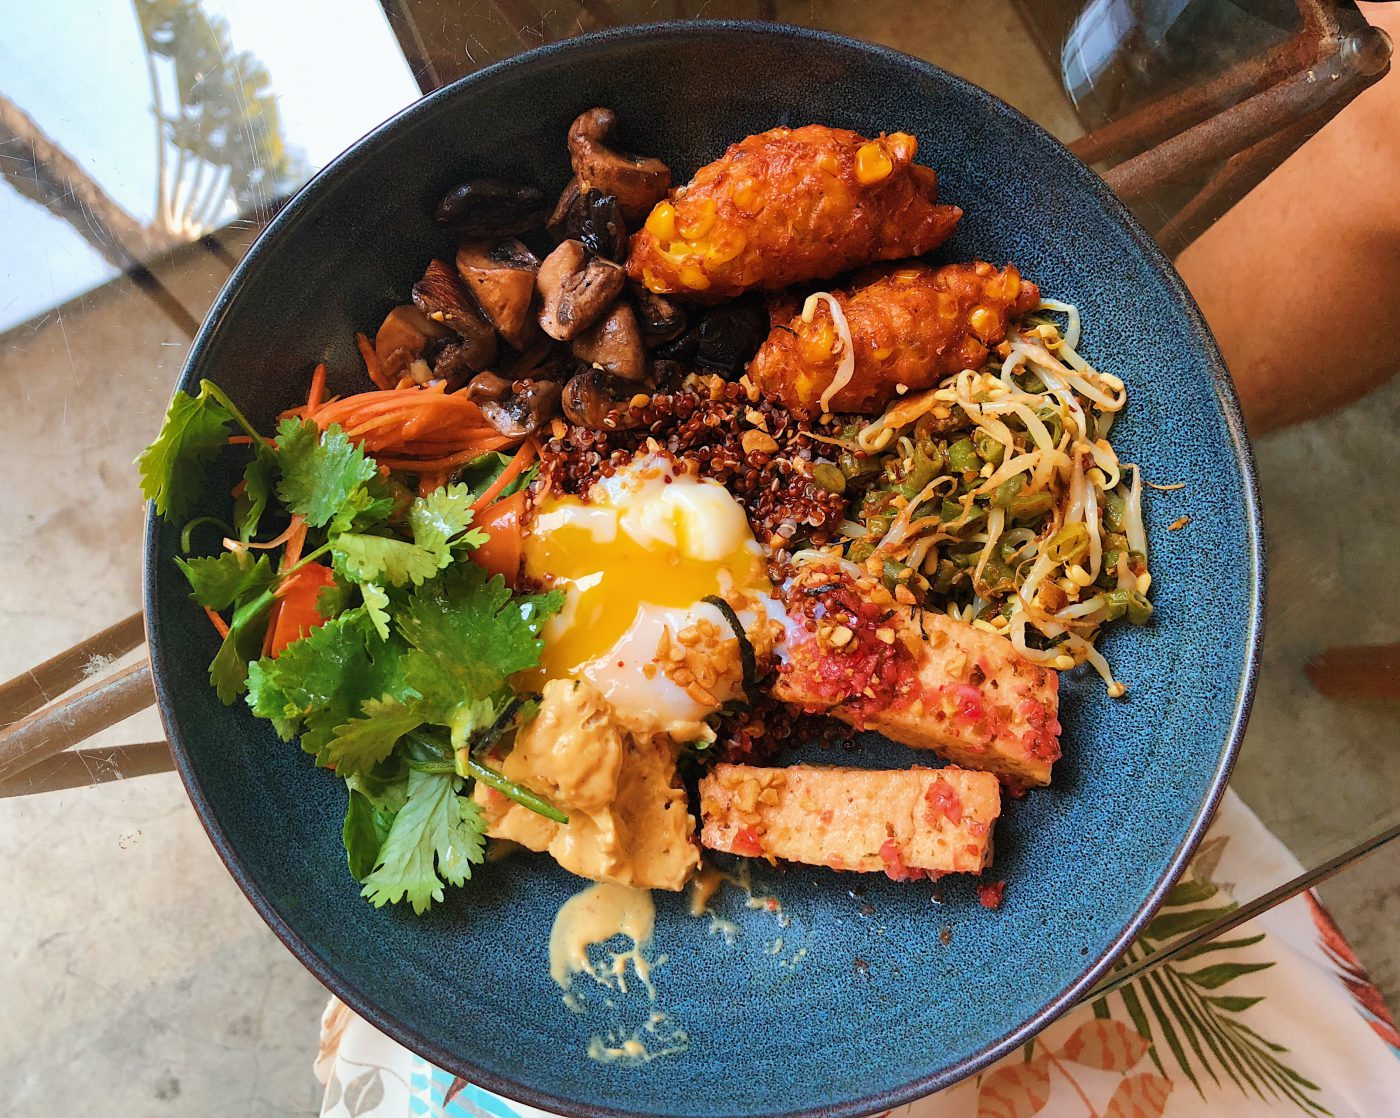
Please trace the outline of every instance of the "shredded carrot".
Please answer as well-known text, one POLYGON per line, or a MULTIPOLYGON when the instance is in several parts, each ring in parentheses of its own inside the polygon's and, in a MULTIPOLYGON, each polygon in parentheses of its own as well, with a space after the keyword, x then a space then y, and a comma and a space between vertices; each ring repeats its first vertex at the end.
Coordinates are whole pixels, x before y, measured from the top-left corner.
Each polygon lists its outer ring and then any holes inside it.
POLYGON ((288 410, 283 416, 313 417, 319 427, 340 426, 350 439, 388 468, 428 474, 443 473, 486 451, 519 446, 519 440, 503 436, 488 424, 476 403, 460 392, 448 392, 443 382, 423 387, 412 385, 400 391, 371 391, 324 403, 288 410))
POLYGON ((450 456, 428 459, 402 459, 383 457, 377 457, 377 462, 393 471, 399 471, 415 473, 447 471, 471 461, 484 452, 480 449, 474 448, 450 456))
POLYGON ((400 416, 392 411, 365 421, 345 430, 346 436, 352 440, 360 440, 377 430, 392 426, 400 421, 400 416))
POLYGON ((418 491, 420 496, 427 496, 446 484, 450 475, 444 471, 424 473, 419 475, 418 491))
POLYGON ((533 437, 528 437, 502 472, 492 484, 472 505, 473 512, 478 512, 490 505, 496 498, 534 459, 538 452, 538 445, 533 437))
POLYGON ((327 370, 325 363, 318 363, 313 374, 308 400, 304 416, 306 420, 314 422, 316 414, 321 405, 325 393, 327 370))
POLYGON ((393 387, 392 383, 383 371, 374 348, 364 333, 356 333, 356 342, 366 366, 366 370, 369 377, 380 390, 387 390, 393 387))
POLYGON ((270 656, 276 630, 281 605, 280 600, 274 602, 269 610, 267 625, 261 649, 261 656, 265 658, 270 656))
POLYGON ((265 543, 250 542, 246 544, 238 543, 225 539, 225 546, 231 550, 237 548, 250 548, 260 550, 269 550, 280 546, 289 540, 297 527, 297 521, 301 518, 293 518, 293 522, 283 532, 273 539, 265 543))
POLYGON ((400 390, 412 387, 415 383, 411 377, 405 375, 401 377, 394 387, 400 390))
POLYGON ((387 393, 373 392, 362 393, 347 397, 338 404, 345 410, 366 410, 395 409, 423 402, 446 400, 458 406, 473 405, 469 398, 456 393, 448 394, 433 387, 416 387, 387 393))
MULTIPOLYGON (((286 544, 279 566, 279 572, 284 574, 300 560, 306 539, 307 529, 306 522, 303 516, 293 515, 289 526, 285 534, 286 544)), ((280 601, 273 604, 269 613, 267 630, 264 636, 262 653, 263 657, 270 656, 276 631, 281 607, 280 601)))
POLYGON ((205 611, 211 622, 221 638, 227 638, 229 631, 229 627, 220 615, 213 608, 205 607, 205 611))
POLYGON ((470 418, 479 423, 484 422, 479 407, 473 402, 464 398, 421 390, 411 393, 372 393, 349 397, 320 409, 329 422, 339 422, 350 417, 366 417, 393 414, 408 415, 426 411, 461 418, 470 418))
POLYGON ((280 565, 280 569, 283 573, 300 561, 307 534, 307 526, 304 517, 298 515, 294 515, 287 534, 287 542, 280 565))

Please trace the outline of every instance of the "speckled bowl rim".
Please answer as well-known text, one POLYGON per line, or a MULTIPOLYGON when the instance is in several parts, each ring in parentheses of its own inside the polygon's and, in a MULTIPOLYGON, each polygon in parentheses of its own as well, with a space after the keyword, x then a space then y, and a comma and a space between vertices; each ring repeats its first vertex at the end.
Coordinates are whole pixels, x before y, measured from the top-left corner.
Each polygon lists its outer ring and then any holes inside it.
MULTIPOLYGON (((1258 675, 1264 608, 1265 554, 1255 466, 1235 388, 1197 305, 1166 256, 1101 179, 1033 121, 978 86, 908 54, 841 35, 782 24, 740 20, 687 20, 661 22, 596 32, 536 48, 494 64, 422 97, 359 139, 312 177, 273 219, 229 277, 196 336, 181 372, 180 384, 192 378, 233 304, 283 238, 310 215, 341 173, 368 152, 428 116, 446 109, 464 90, 486 86, 556 55, 588 52, 617 42, 699 39, 736 34, 823 43, 913 67, 961 89, 987 111, 1042 133, 1073 158, 1080 185, 1121 225, 1188 315, 1190 340, 1205 355, 1242 480, 1247 524, 1251 586, 1243 668, 1227 737, 1206 794, 1181 843, 1140 909, 1108 947, 1055 998, 1010 1033, 938 1072, 889 1089, 837 1103, 771 1113, 773 1118, 857 1118, 901 1106, 951 1085, 1004 1056, 1049 1025, 1097 982, 1150 919, 1194 852, 1224 792, 1244 734, 1258 675)), ((332 992, 368 1022, 434 1064, 485 1089, 540 1109, 583 1118, 653 1118, 650 1112, 614 1110, 563 1099, 476 1066, 468 1057, 443 1049, 362 994, 351 976, 342 975, 326 962, 264 894, 218 825, 174 720, 161 639, 162 620, 155 592, 159 526, 152 506, 147 513, 143 581, 146 627, 158 706, 179 773, 210 841, 260 916, 296 957, 332 992)))

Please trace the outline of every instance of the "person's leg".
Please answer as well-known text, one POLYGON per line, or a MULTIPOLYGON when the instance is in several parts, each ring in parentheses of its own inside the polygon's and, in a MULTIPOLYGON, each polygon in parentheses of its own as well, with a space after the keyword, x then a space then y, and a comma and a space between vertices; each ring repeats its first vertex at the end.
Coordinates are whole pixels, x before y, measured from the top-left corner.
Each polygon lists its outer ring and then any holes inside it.
MULTIPOLYGON (((1400 370, 1400 71, 1398 67, 1361 95, 1182 254, 1176 263, 1214 332, 1237 385, 1251 432, 1256 435, 1331 411, 1368 393, 1400 370)), ((1366 18, 1400 43, 1400 4, 1361 3, 1366 18)))

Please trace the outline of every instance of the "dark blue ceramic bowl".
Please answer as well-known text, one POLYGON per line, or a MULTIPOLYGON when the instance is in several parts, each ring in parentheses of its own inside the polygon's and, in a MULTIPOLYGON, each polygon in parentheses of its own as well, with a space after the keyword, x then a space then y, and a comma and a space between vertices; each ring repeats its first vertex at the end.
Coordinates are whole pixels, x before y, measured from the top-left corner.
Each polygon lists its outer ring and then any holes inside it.
MULTIPOLYGON (((1234 394, 1209 333, 1172 268, 1096 176, 1035 125, 982 90, 920 61, 843 38, 764 24, 658 25, 574 39, 496 65, 420 101, 337 158, 276 218, 228 283, 196 341, 180 385, 212 377, 261 425, 303 395, 311 363, 325 359, 341 392, 364 386, 352 332, 374 326, 445 245, 429 216, 443 190, 472 175, 526 177, 553 191, 566 180, 565 128, 579 110, 601 104, 618 109, 629 146, 665 158, 682 181, 736 139, 774 126, 821 122, 862 131, 909 130, 966 219, 942 256, 1015 262, 1048 293, 1082 308, 1086 355, 1130 385, 1130 406, 1114 437, 1124 459, 1143 463, 1149 480, 1188 482, 1181 491, 1148 494, 1156 618, 1148 628, 1115 631, 1104 650, 1132 687, 1127 700, 1111 701, 1095 677, 1063 680, 1064 753, 1052 788, 1012 803, 998 830, 995 875, 1009 882, 1001 910, 982 909, 971 881, 907 885, 804 868, 754 870, 756 886, 781 897, 791 921, 785 929, 730 889, 719 905, 741 928, 733 946, 687 915, 682 897, 659 896, 656 947, 670 958, 655 974, 662 1007, 690 1036, 688 1049, 637 1069, 585 1059, 586 1039, 609 1021, 645 1019, 644 1004, 566 1013, 547 970, 546 941, 556 908, 582 884, 540 857, 494 863, 424 919, 398 907, 376 911, 359 897, 340 848, 344 787, 242 708, 221 706, 205 676, 216 642, 174 565, 176 532, 153 523, 147 536, 146 607, 159 704, 188 790, 219 852, 264 919, 322 981, 381 1029, 450 1071, 541 1108, 583 1115, 863 1115, 947 1086, 1015 1047, 1083 994, 1143 924, 1194 847, 1222 790, 1246 719, 1259 640, 1262 553, 1252 466, 1234 394), (1185 513, 1190 528, 1169 534, 1166 525, 1185 513)), ((907 765, 907 753, 875 741, 854 757, 859 765, 907 765)))

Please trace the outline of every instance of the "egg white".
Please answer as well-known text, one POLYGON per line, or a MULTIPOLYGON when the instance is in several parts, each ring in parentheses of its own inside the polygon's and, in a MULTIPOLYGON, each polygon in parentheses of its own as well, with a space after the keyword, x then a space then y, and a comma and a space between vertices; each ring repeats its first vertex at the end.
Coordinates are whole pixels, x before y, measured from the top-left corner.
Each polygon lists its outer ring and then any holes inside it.
POLYGON ((670 679, 656 658, 666 629, 673 637, 704 619, 726 634, 729 627, 721 610, 701 599, 719 594, 754 621, 766 609, 771 591, 760 546, 754 540, 742 507, 720 483, 679 472, 668 459, 647 456, 593 485, 586 501, 571 497, 548 498, 541 504, 525 544, 525 572, 529 577, 565 590, 565 606, 544 628, 543 678, 586 677, 610 700, 618 716, 638 732, 666 732, 679 740, 708 736, 705 720, 736 693, 715 694, 716 703, 703 703, 670 679))

